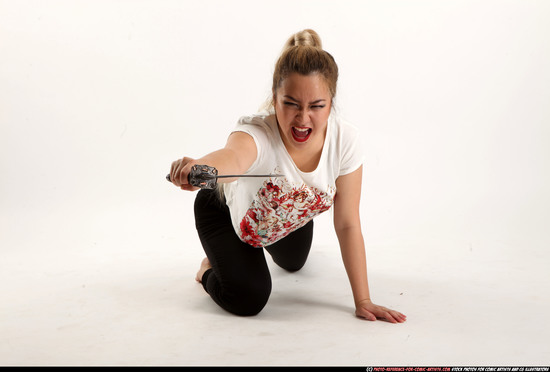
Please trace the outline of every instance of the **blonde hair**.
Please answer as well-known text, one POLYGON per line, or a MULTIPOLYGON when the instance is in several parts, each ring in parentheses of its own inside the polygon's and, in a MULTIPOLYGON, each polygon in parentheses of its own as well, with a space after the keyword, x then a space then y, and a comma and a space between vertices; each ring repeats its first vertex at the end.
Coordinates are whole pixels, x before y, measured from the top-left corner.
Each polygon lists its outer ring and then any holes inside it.
POLYGON ((309 75, 315 73, 319 73, 325 79, 332 99, 336 94, 338 75, 338 68, 334 59, 331 54, 323 50, 321 39, 315 31, 310 29, 306 29, 291 36, 287 41, 280 56, 275 65, 272 88, 272 95, 275 96, 284 79, 293 73, 297 73, 301 75, 309 75))

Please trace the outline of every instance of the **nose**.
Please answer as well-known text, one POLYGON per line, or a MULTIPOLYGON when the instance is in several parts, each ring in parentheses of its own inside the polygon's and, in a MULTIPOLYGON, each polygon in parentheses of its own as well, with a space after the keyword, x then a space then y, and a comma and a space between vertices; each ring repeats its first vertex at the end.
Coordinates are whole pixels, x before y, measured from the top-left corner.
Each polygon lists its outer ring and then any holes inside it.
POLYGON ((309 122, 309 112, 305 109, 300 109, 296 115, 296 120, 297 124, 304 124, 309 122))

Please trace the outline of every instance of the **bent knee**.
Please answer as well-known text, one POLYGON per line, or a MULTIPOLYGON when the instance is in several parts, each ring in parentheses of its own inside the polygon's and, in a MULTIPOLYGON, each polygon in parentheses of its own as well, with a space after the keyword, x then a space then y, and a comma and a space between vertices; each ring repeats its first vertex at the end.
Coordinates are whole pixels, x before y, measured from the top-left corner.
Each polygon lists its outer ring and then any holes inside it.
POLYGON ((301 263, 295 263, 283 265, 279 265, 280 267, 289 272, 294 272, 298 271, 303 268, 303 267, 305 264, 305 262, 301 263))
POLYGON ((245 286, 240 286, 239 288, 232 291, 231 298, 232 305, 228 310, 236 315, 243 316, 254 316, 261 312, 267 303, 271 292, 271 282, 261 285, 257 285, 257 283, 250 283, 245 286))

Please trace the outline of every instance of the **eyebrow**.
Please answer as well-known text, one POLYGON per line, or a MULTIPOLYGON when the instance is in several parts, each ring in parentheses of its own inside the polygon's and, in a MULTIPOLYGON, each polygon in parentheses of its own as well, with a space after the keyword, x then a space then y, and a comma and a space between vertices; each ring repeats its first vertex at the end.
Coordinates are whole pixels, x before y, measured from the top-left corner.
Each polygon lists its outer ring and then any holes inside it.
MULTIPOLYGON (((320 103, 326 101, 325 99, 318 99, 318 100, 310 102, 309 104, 315 104, 320 103)), ((300 101, 296 99, 291 96, 287 95, 284 95, 284 97, 296 102, 300 102, 300 101)))

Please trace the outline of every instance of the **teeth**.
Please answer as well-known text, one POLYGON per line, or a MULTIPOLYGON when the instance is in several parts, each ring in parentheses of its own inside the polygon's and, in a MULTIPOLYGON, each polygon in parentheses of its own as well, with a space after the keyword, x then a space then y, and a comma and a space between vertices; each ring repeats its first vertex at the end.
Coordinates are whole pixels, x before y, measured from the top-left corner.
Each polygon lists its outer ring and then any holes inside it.
POLYGON ((295 131, 296 130, 300 132, 306 132, 310 129, 308 128, 301 128, 295 127, 295 131))

